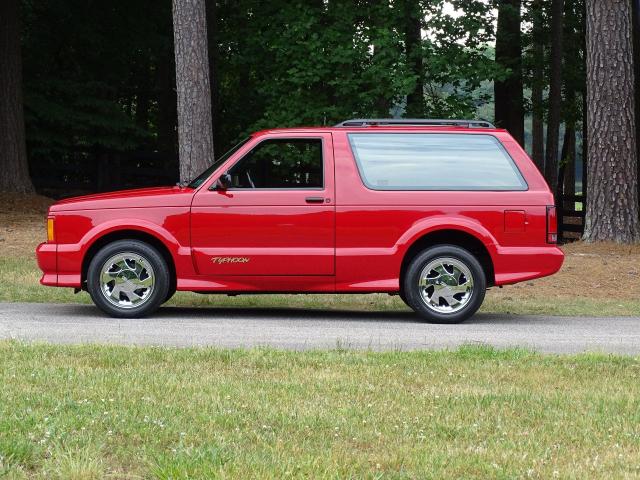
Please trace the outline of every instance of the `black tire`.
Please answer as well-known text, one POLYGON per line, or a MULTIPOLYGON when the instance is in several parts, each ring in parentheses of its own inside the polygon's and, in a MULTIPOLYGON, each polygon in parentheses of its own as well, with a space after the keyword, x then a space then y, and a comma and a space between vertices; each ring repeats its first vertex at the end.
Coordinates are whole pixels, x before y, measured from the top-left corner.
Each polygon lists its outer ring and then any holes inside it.
MULTIPOLYGON (((91 260, 87 273, 87 289, 95 305, 104 312, 113 317, 122 318, 138 318, 146 316, 152 313, 167 299, 171 285, 170 272, 162 255, 153 247, 139 240, 119 240, 107 245, 97 252, 91 260), (146 268, 141 268, 143 273, 139 277, 149 278, 151 276, 153 280, 153 287, 143 301, 139 304, 125 307, 116 305, 111 302, 119 302, 113 296, 110 301, 101 289, 101 274, 103 266, 115 256, 129 253, 134 254, 141 263, 146 262, 152 269, 154 275, 145 274, 146 268)), ((127 293, 120 293, 119 298, 123 303, 128 301, 127 293)), ((146 287, 135 291, 136 297, 141 292, 146 292, 146 287)))
POLYGON ((175 281, 172 281, 167 293, 166 297, 162 303, 164 304, 170 300, 176 292, 177 289, 176 288, 175 281))
MULTIPOLYGON (((409 306, 426 322, 450 324, 462 322, 472 316, 482 304, 486 291, 486 276, 480 263, 471 253, 464 249, 453 245, 439 245, 427 249, 420 253, 411 261, 403 279, 403 292, 409 306), (451 312, 436 311, 435 307, 430 307, 422 296, 419 284, 421 273, 431 262, 440 258, 449 258, 455 260, 464 266, 471 274, 473 285, 472 291, 465 304, 458 310, 451 312)), ((446 299, 443 303, 442 298, 438 297, 439 308, 447 308, 446 299)))
POLYGON ((404 292, 404 288, 402 285, 401 287, 398 294, 401 299, 406 305, 410 307, 408 300, 404 292))

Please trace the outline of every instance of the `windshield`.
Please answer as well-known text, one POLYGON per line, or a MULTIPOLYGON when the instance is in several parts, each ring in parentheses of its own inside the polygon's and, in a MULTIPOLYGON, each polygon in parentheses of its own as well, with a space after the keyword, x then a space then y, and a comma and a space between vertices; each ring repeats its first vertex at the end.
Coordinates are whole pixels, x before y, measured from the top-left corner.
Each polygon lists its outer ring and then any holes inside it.
POLYGON ((249 141, 251 137, 247 137, 232 148, 219 158, 209 167, 197 177, 188 184, 188 188, 197 188, 205 182, 218 167, 245 144, 249 141))

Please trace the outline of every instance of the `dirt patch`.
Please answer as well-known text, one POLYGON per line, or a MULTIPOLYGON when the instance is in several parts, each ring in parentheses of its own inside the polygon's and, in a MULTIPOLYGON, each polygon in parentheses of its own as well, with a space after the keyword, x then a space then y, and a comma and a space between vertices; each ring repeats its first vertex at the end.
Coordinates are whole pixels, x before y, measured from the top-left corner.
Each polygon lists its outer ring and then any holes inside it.
MULTIPOLYGON (((574 242, 561 247, 566 255, 565 262, 560 272, 553 276, 492 290, 492 295, 498 299, 502 298, 516 300, 523 298, 529 299, 533 296, 551 301, 555 298, 568 298, 583 297, 614 300, 631 300, 640 298, 640 245, 620 245, 607 243, 595 244, 586 244, 582 242, 574 242)), ((47 208, 54 201, 42 196, 12 195, 0 194, 0 247, 2 256, 33 256, 36 245, 46 239, 45 217, 47 208)))
POLYGON ((562 297, 585 297, 605 299, 631 300, 640 298, 640 245, 622 245, 607 243, 587 244, 583 242, 574 242, 561 247, 566 255, 564 264, 559 274, 494 290, 493 295, 509 297, 531 296, 545 297, 551 300, 562 297))
POLYGON ((39 195, 21 195, 0 193, 0 248, 3 256, 33 255, 36 247, 39 243, 46 240, 46 225, 45 221, 47 210, 54 200, 39 195))

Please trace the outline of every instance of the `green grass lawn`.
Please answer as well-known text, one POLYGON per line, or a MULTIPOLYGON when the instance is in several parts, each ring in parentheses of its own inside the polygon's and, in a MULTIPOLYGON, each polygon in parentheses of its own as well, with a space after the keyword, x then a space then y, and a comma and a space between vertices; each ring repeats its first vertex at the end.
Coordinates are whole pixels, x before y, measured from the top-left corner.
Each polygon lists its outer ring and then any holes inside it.
POLYGON ((0 477, 78 479, 121 478, 195 479, 206 478, 583 478, 637 478, 640 474, 640 358, 600 355, 546 356, 519 350, 496 351, 488 348, 466 347, 453 352, 389 352, 236 350, 27 345, 15 342, 0 342, 0 477))
MULTIPOLYGON (((524 290, 507 287, 503 290, 490 289, 480 312, 523 314, 599 316, 640 315, 640 296, 630 294, 626 300, 592 297, 590 292, 579 292, 552 298, 548 297, 548 290, 541 291, 534 285, 524 290)), ((189 292, 178 292, 168 304, 176 306, 266 307, 279 307, 329 309, 369 311, 409 310, 399 297, 385 294, 355 295, 243 295, 235 297, 229 297, 225 295, 202 295, 189 292)), ((33 258, 16 258, 0 257, 0 302, 42 302, 65 303, 92 303, 86 291, 74 296, 73 289, 45 287, 38 284, 41 274, 33 258)))

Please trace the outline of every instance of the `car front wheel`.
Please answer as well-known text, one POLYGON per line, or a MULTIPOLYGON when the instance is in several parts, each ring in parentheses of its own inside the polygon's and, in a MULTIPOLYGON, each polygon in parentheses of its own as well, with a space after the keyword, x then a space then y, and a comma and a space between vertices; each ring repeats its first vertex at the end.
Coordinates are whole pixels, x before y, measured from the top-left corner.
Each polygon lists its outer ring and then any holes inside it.
POLYGON ((170 287, 170 274, 165 261, 162 256, 154 247, 137 240, 119 240, 105 246, 92 258, 87 271, 87 288, 95 305, 110 316, 122 318, 140 318, 153 312, 166 300, 170 287))
POLYGON ((441 245, 426 249, 415 257, 409 265, 404 278, 404 294, 410 307, 426 321, 433 323, 459 323, 469 318, 476 312, 483 302, 486 290, 486 278, 483 268, 475 257, 465 249, 452 245, 441 245))

